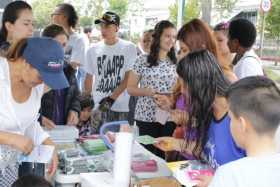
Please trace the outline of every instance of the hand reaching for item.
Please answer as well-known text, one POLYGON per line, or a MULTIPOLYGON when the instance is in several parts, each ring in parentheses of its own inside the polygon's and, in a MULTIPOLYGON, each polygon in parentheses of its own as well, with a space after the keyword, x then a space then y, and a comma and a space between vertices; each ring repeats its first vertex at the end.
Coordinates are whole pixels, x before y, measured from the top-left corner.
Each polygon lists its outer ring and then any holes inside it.
POLYGON ((16 134, 12 134, 10 140, 10 142, 11 140, 10 145, 13 147, 21 151, 25 154, 27 155, 32 152, 32 151, 34 147, 33 141, 29 138, 22 135, 16 134))
POLYGON ((181 144, 183 141, 184 140, 174 138, 172 137, 159 137, 161 138, 156 138, 156 142, 158 142, 153 145, 161 150, 166 152, 171 151, 181 151, 181 144))
POLYGON ((67 120, 67 124, 69 125, 73 125, 74 126, 78 124, 79 122, 78 113, 75 111, 70 110, 68 114, 67 120))
POLYGON ((173 105, 171 100, 169 96, 165 95, 157 94, 154 95, 155 102, 160 108, 167 111, 171 109, 173 105))
POLYGON ((53 121, 43 116, 42 117, 42 125, 48 129, 50 130, 55 128, 56 125, 55 125, 53 121))
POLYGON ((103 112, 106 112, 110 110, 115 101, 115 100, 108 96, 108 97, 103 98, 99 103, 99 110, 103 112))
POLYGON ((55 150, 53 156, 50 166, 49 164, 48 173, 48 177, 52 178, 53 177, 55 173, 59 162, 58 160, 58 156, 55 150))

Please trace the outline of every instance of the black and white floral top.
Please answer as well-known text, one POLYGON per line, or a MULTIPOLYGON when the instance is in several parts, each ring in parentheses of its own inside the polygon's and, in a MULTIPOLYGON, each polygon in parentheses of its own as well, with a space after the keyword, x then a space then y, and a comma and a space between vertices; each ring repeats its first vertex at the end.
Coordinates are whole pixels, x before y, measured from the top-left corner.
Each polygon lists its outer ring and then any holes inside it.
MULTIPOLYGON (((159 65, 150 67, 147 61, 147 55, 143 55, 138 57, 133 67, 133 71, 140 77, 140 88, 151 88, 159 93, 168 93, 172 92, 172 90, 177 80, 176 65, 169 60, 163 61, 159 61, 159 65)), ((135 120, 147 122, 156 122, 155 117, 156 110, 157 106, 152 96, 139 96, 137 102, 135 112, 135 120)))

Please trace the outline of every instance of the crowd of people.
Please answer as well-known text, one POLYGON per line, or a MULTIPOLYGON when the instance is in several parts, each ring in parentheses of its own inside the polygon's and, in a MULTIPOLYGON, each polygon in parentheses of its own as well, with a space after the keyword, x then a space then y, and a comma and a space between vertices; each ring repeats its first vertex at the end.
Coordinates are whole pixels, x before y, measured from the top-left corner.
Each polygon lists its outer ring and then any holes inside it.
MULTIPOLYGON (((114 12, 108 11, 94 21, 101 34, 101 41, 90 44, 87 34, 77 33, 78 16, 74 7, 70 4, 64 3, 57 5, 50 16, 52 22, 43 29, 40 37, 33 37, 33 22, 32 7, 24 1, 16 1, 7 5, 4 9, 0 34, 0 164, 0 186, 10 186, 19 187, 35 185, 40 186, 52 186, 44 178, 44 164, 18 163, 18 154, 29 154, 36 145, 55 145, 43 128, 52 129, 59 125, 66 125, 78 127, 80 136, 86 136, 98 133, 102 124, 114 121, 128 121, 130 125, 136 125, 139 129, 139 135, 148 135, 156 138, 156 144, 143 146, 158 156, 168 160, 199 160, 207 164, 216 171, 214 176, 198 176, 198 187, 245 186, 278 186, 280 156, 276 150, 275 134, 280 123, 280 90, 274 82, 265 76, 261 61, 253 49, 257 34, 255 25, 249 21, 241 18, 221 23, 212 28, 200 19, 196 18, 184 24, 178 31, 173 23, 167 20, 159 21, 153 29, 144 31, 137 45, 118 36, 121 23, 120 17, 114 12)), ((57 152, 55 152, 48 170, 49 177, 54 176, 58 163, 57 152)), ((86 28, 85 33, 91 32, 86 28)))

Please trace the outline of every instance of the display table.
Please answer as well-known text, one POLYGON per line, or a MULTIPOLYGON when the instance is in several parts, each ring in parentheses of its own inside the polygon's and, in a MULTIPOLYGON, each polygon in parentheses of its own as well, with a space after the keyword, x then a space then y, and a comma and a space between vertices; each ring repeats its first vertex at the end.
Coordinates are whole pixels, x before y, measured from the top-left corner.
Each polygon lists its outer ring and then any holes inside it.
POLYGON ((159 177, 161 178, 156 178, 143 180, 139 182, 134 185, 136 187, 148 186, 153 187, 179 187, 183 186, 175 179, 173 178, 163 177, 159 177))
MULTIPOLYGON (((140 181, 146 179, 156 178, 163 177, 171 177, 172 173, 168 168, 166 164, 165 160, 162 159, 153 154, 147 150, 141 145, 138 143, 134 143, 133 150, 133 155, 142 154, 148 155, 151 159, 153 159, 157 162, 158 170, 155 172, 140 172, 132 174, 132 176, 135 180, 140 181)), ((55 178, 56 186, 61 187, 73 187, 77 184, 81 184, 83 180, 84 182, 84 187, 91 186, 89 185, 93 186, 95 185, 90 183, 95 181, 97 180, 93 178, 100 176, 99 175, 105 176, 103 175, 105 174, 106 175, 108 179, 113 178, 112 174, 110 173, 105 172, 99 173, 88 173, 72 175, 69 175, 63 174, 59 169, 56 173, 55 178)))
MULTIPOLYGON (((112 175, 109 173, 103 172, 101 173, 82 173, 81 176, 81 183, 82 187, 111 187, 113 186, 112 175)), ((131 186, 134 187, 160 187, 181 187, 181 184, 175 179, 171 177, 158 177, 160 178, 155 178, 142 180, 137 182, 133 180, 131 186)))

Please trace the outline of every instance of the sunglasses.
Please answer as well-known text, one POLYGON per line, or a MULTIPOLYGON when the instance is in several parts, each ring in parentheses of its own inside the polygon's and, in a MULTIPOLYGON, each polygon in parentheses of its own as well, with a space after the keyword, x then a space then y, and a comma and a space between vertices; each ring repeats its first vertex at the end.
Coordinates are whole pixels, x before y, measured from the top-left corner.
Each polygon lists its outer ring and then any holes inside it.
POLYGON ((115 15, 112 15, 107 14, 103 15, 103 18, 102 19, 112 22, 115 22, 116 20, 116 19, 115 15))

